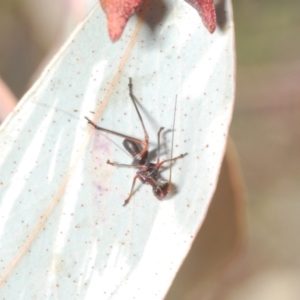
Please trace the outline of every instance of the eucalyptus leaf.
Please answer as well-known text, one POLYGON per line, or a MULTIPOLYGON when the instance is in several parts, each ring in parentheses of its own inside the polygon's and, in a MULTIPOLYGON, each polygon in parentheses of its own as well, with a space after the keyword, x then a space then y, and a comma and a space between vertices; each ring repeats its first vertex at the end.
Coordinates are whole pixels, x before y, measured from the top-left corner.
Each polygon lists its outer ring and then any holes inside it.
MULTIPOLYGON (((233 108, 235 72, 234 38, 231 5, 229 0, 223 2, 221 21, 213 36, 206 31, 197 12, 183 0, 145 1, 138 15, 130 19, 120 40, 111 44, 107 33, 105 15, 98 5, 77 29, 45 70, 40 78, 23 98, 17 107, 0 128, 0 166, 0 298, 10 299, 163 299, 192 242, 204 219, 217 182, 233 108), (153 196, 151 187, 138 182, 132 199, 126 207, 122 206, 129 194, 135 172, 134 168, 117 168, 107 164, 107 160, 131 165, 133 159, 122 147, 122 138, 95 130, 84 118, 89 118, 102 127, 140 139, 144 138, 143 130, 129 96, 128 86, 129 76, 133 82, 133 91, 150 137, 150 156, 155 163, 158 129, 165 126, 161 139, 161 160, 170 158, 172 136, 174 132, 174 156, 188 152, 185 157, 174 162, 172 169, 172 191, 166 199, 159 201, 153 196), (173 131, 173 114, 176 118, 173 131)), ((170 170, 167 164, 160 176, 168 181, 170 170)))

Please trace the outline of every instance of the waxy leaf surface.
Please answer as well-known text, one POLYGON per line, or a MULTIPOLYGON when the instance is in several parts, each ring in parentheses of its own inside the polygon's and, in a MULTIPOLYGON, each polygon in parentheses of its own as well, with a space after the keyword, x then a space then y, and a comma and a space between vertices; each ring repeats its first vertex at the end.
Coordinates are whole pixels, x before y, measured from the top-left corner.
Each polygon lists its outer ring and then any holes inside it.
MULTIPOLYGON (((224 2, 224 15, 220 18, 223 22, 211 36, 205 29, 195 9, 183 1, 166 0, 162 1, 144 1, 140 14, 130 19, 118 43, 111 43, 107 34, 104 12, 97 6, 46 68, 41 77, 22 99, 17 107, 0 128, 0 299, 163 299, 204 218, 215 188, 224 151, 233 107, 235 71, 234 41, 231 5, 229 1, 224 2), (128 94, 128 77, 133 79, 133 90, 150 137, 150 157, 154 159, 157 145, 157 133, 160 127, 165 127, 161 140, 161 159, 170 158, 174 107, 177 96, 176 122, 174 132, 174 156, 187 152, 188 155, 174 163, 172 177, 173 188, 170 196, 161 202, 152 195, 151 187, 138 182, 132 199, 126 208, 122 206, 129 193, 135 172, 134 168, 117 168, 107 164, 107 160, 131 165, 132 159, 122 146, 122 138, 94 130, 85 120, 86 116, 102 127, 143 139, 142 128, 128 94)), ((167 165, 160 175, 166 180, 169 176, 169 169, 167 165)))

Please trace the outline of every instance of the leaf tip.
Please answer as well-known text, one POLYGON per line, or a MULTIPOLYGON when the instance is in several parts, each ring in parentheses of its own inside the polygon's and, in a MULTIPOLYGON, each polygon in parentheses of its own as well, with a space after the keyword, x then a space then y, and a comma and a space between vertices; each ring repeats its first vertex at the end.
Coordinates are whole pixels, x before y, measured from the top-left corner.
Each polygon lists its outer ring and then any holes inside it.
POLYGON ((216 16, 214 4, 213 0, 186 0, 186 2, 196 9, 200 16, 204 25, 212 35, 216 28, 216 16))
POLYGON ((105 13, 107 18, 107 22, 108 30, 110 38, 113 42, 117 41, 120 38, 128 20, 137 10, 142 0, 100 0, 101 5, 105 13))

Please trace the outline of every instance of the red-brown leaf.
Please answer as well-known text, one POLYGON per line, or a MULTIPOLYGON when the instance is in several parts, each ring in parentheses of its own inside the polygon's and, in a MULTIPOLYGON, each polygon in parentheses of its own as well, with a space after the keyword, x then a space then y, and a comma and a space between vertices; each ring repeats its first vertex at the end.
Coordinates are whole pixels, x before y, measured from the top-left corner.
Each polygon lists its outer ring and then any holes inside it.
POLYGON ((214 2, 213 0, 184 0, 196 9, 201 17, 203 23, 210 33, 214 32, 216 28, 216 15, 215 11, 214 2))
POLYGON ((136 11, 140 4, 141 4, 142 0, 99 0, 105 13, 107 18, 107 22, 109 35, 112 41, 117 41, 120 37, 128 20, 136 11))

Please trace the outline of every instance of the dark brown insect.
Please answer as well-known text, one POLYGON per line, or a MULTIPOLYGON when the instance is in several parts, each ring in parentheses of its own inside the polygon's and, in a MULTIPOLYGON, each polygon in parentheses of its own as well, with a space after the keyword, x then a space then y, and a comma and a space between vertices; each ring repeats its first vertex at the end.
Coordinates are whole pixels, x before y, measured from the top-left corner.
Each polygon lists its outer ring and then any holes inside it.
MULTIPOLYGON (((138 169, 132 183, 131 191, 123 206, 127 205, 133 195, 135 183, 137 178, 141 180, 142 183, 151 185, 153 189, 153 193, 158 200, 162 200, 171 190, 171 171, 172 165, 171 163, 169 181, 164 180, 159 177, 159 170, 164 163, 171 162, 184 157, 187 153, 178 156, 173 158, 172 156, 173 152, 173 146, 174 132, 173 130, 171 153, 171 158, 166 160, 160 161, 160 135, 164 127, 160 128, 157 134, 158 145, 157 152, 157 160, 155 164, 148 161, 149 137, 136 103, 136 99, 132 91, 132 82, 130 77, 129 79, 129 94, 139 118, 144 132, 144 141, 110 130, 98 126, 86 117, 88 123, 92 125, 95 129, 119 136, 124 138, 123 145, 137 163, 129 165, 127 164, 113 163, 108 160, 107 163, 114 166, 121 167, 132 167, 138 169)), ((175 107, 173 126, 174 127, 175 120, 176 104, 175 107)))

